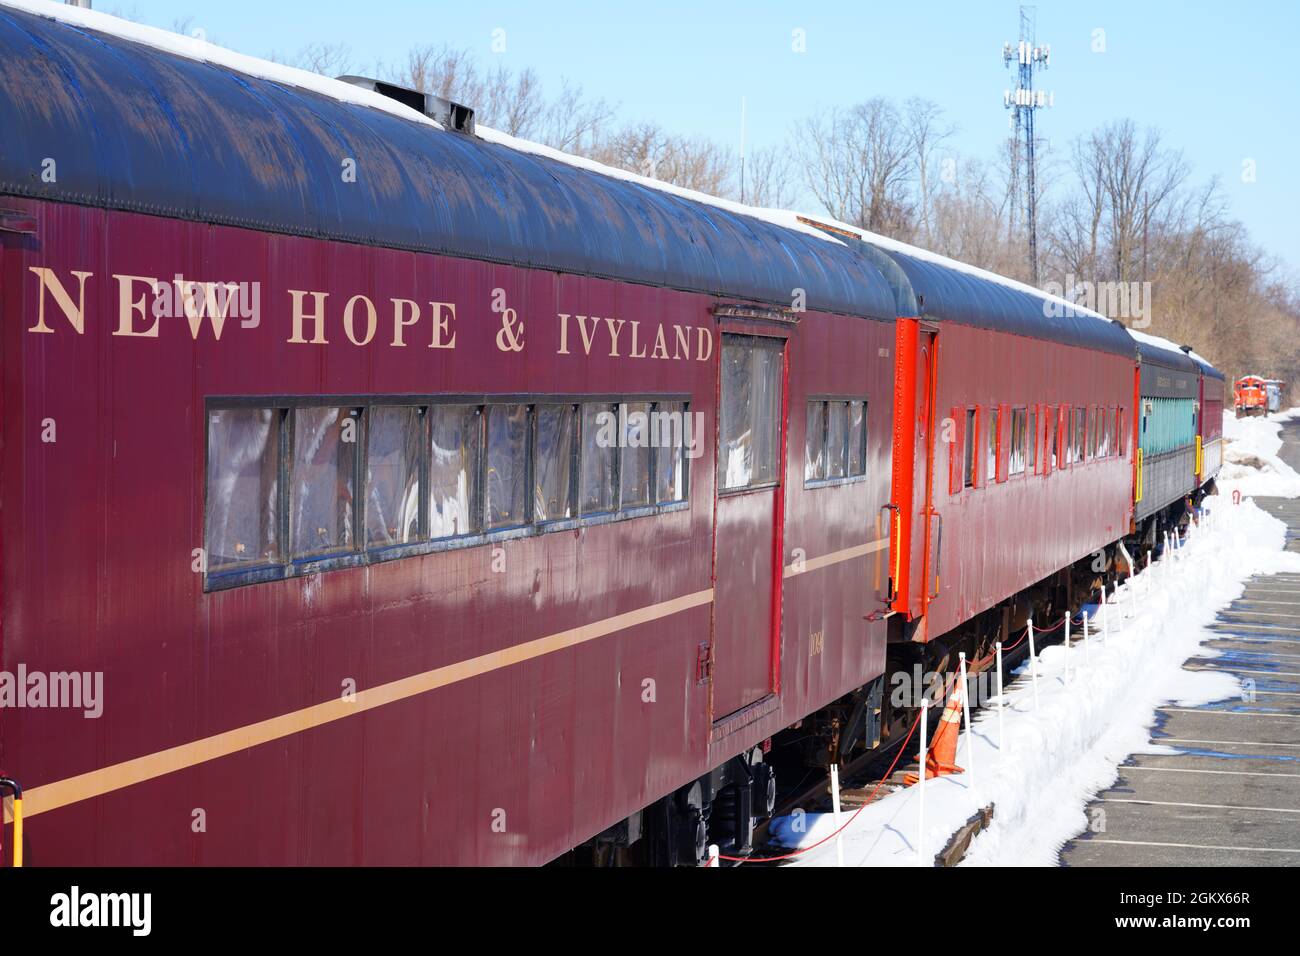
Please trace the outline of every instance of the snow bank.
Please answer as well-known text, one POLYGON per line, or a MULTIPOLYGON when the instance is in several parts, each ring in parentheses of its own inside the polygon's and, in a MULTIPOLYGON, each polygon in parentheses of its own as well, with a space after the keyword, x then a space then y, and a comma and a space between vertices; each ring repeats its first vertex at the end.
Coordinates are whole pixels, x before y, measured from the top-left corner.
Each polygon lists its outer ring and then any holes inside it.
MULTIPOLYGON (((1004 713, 1006 752, 999 750, 997 709, 989 707, 974 716, 974 734, 961 734, 956 763, 971 768, 970 746, 974 749, 974 781, 970 772, 927 781, 922 859, 928 867, 949 837, 981 807, 995 803, 993 824, 974 839, 963 865, 1056 865, 1060 846, 1086 828, 1085 804, 1116 780, 1118 765, 1133 752, 1175 753, 1149 741, 1157 707, 1171 702, 1188 707, 1239 696, 1240 681, 1228 673, 1184 670, 1188 657, 1216 658, 1220 653, 1200 644, 1216 635, 1207 630, 1219 611, 1243 593, 1245 581, 1258 573, 1300 572, 1300 555, 1283 551, 1286 527, 1244 495, 1241 506, 1230 503, 1234 488, 1264 485, 1271 494, 1300 495, 1300 477, 1277 458, 1279 417, 1225 422, 1238 448, 1255 454, 1273 470, 1271 477, 1251 468, 1220 481, 1220 494, 1206 500, 1214 516, 1211 525, 1193 531, 1183 550, 1169 555, 1120 589, 1120 607, 1111 609, 1112 632, 1067 650, 1058 644, 1040 651, 1038 707, 1026 668, 1007 690, 1008 708, 1004 713), (1068 654, 1070 678, 1064 677, 1068 654)), ((846 866, 917 864, 917 788, 895 791, 863 809, 842 834, 846 866)), ((835 830, 829 813, 775 819, 769 830, 776 842, 793 847, 813 844, 835 830)), ((835 839, 796 858, 791 865, 836 865, 835 839)))
POLYGON ((1224 441, 1223 462, 1218 483, 1228 497, 1234 489, 1240 491, 1243 497, 1252 495, 1288 497, 1300 496, 1300 475, 1278 456, 1282 441, 1280 435, 1281 424, 1300 416, 1300 407, 1266 416, 1237 419, 1230 409, 1224 412, 1224 441))

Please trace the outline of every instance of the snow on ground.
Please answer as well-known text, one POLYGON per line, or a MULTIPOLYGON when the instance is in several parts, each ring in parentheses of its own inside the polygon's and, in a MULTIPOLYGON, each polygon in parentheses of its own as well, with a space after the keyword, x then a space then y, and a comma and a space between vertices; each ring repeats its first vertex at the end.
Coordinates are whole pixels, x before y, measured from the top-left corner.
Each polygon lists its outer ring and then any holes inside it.
MULTIPOLYGON (((1300 477, 1276 457, 1280 421, 1300 414, 1295 410, 1267 419, 1235 420, 1229 411, 1224 425, 1232 442, 1228 462, 1247 454, 1258 458, 1264 469, 1225 464, 1219 494, 1206 500, 1212 519, 1191 533, 1181 552, 1171 553, 1119 589, 1119 606, 1109 608, 1112 630, 1067 650, 1059 644, 1040 650, 1037 706, 1027 662, 1006 689, 1005 752, 1001 751, 996 706, 989 706, 974 716, 974 734, 961 733, 956 762, 968 772, 929 780, 925 786, 925 828, 919 860, 929 867, 950 836, 982 806, 995 804, 993 823, 973 840, 964 865, 1056 865, 1061 845, 1086 828, 1085 806, 1090 798, 1116 781, 1118 764, 1133 752, 1174 753, 1174 749, 1149 743, 1157 707, 1170 702, 1189 707, 1240 695, 1238 678, 1219 672, 1190 672, 1181 666, 1190 656, 1215 657, 1219 653, 1201 645, 1217 612, 1243 593, 1245 581, 1257 573, 1300 572, 1300 555, 1283 551, 1286 526, 1255 505, 1248 494, 1300 496, 1300 477), (1243 490, 1242 504, 1232 505, 1233 489, 1243 490)), ((917 865, 918 787, 896 791, 863 809, 842 833, 845 865, 917 865)), ((835 830, 830 813, 775 819, 769 830, 776 841, 791 847, 814 844, 835 830)), ((837 865, 835 838, 795 859, 791 865, 837 865)), ((937 721, 940 707, 931 708, 931 721, 937 721)))
POLYGON ((1250 495, 1291 497, 1300 483, 1300 475, 1277 456, 1282 443, 1280 435, 1281 423, 1300 417, 1300 407, 1263 417, 1236 418, 1230 410, 1224 414, 1224 460, 1219 479, 1220 486, 1231 485, 1226 494, 1231 495, 1231 489, 1240 490, 1243 497, 1250 495))

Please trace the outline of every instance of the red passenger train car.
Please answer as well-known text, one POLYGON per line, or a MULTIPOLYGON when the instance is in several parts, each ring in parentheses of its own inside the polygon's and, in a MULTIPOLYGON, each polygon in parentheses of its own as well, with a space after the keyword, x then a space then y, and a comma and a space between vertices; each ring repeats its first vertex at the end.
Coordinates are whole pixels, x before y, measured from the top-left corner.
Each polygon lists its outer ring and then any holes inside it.
POLYGON ((700 864, 710 841, 743 855, 777 799, 777 767, 839 763, 892 741, 916 704, 886 695, 887 677, 917 663, 944 671, 959 647, 975 656, 1029 616, 1073 608, 1114 571, 1115 543, 1133 534, 1137 346, 1121 326, 1026 287, 840 226, 732 206, 478 130, 464 107, 371 80, 341 83, 221 54, 77 9, 40 14, 0 5, 0 269, 3 421, 0 492, 0 770, 26 787, 28 864, 539 864, 552 861, 700 864))

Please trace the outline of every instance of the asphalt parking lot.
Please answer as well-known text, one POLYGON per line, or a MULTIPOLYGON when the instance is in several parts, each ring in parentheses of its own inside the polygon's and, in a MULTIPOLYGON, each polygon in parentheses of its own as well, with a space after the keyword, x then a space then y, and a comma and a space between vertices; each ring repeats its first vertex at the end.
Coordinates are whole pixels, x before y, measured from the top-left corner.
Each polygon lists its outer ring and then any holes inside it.
MULTIPOLYGON (((1193 657, 1184 664, 1190 669, 1224 670, 1254 683, 1253 699, 1237 699, 1194 708, 1160 708, 1150 741, 1176 749, 1177 754, 1134 754, 1120 767, 1118 781, 1089 804, 1090 830, 1065 844, 1059 859, 1068 866, 1300 866, 1300 573, 1256 576, 1247 584, 1244 595, 1219 614, 1214 636, 1201 645, 1219 654, 1193 657)), ((1256 503, 1288 523, 1288 550, 1300 551, 1300 500, 1257 497, 1256 503)), ((1285 425, 1283 457, 1300 470, 1300 423, 1285 425)))

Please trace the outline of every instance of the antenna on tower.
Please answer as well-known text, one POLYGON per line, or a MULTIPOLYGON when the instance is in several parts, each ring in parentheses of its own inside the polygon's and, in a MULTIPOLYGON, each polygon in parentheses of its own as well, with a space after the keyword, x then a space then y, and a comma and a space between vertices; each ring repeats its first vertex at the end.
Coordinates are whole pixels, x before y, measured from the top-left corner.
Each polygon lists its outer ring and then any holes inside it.
POLYGON ((1028 256, 1032 284, 1037 286, 1039 282, 1036 225, 1036 178, 1034 116, 1037 109, 1054 106, 1054 94, 1034 89, 1034 72, 1050 66, 1050 44, 1036 45, 1036 6, 1020 6, 1020 36, 1017 44, 1003 43, 1003 61, 1009 68, 1014 62, 1017 72, 1017 87, 1013 90, 1004 90, 1004 107, 1012 111, 1010 123, 1013 130, 1010 190, 1011 204, 1009 227, 1011 235, 1015 235, 1019 214, 1023 208, 1028 239, 1028 256), (1024 169, 1023 183, 1021 176, 1022 165, 1024 169))

